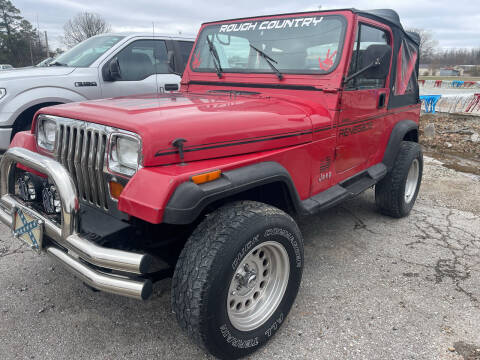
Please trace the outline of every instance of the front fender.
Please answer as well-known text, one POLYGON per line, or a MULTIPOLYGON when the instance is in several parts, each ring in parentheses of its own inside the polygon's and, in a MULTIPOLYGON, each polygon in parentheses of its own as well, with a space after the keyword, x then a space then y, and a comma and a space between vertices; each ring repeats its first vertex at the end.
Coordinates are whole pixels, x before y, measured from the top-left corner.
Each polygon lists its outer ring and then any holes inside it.
POLYGON ((300 199, 294 185, 290 175, 286 169, 277 162, 267 161, 224 172, 219 180, 209 183, 197 185, 190 181, 182 183, 175 191, 169 200, 164 212, 164 222, 174 224, 188 224, 194 221, 208 205, 218 200, 223 199, 247 190, 264 185, 279 182, 283 183, 287 188, 293 204, 298 211, 299 209, 300 199))
POLYGON ((88 99, 80 93, 65 88, 57 87, 37 87, 39 88, 29 89, 18 94, 2 107, 2 112, 10 113, 12 114, 8 124, 3 125, 12 125, 21 113, 30 107, 44 103, 53 103, 51 102, 63 103, 83 101, 88 99))
POLYGON ((138 171, 123 190, 119 202, 119 210, 151 223, 188 224, 193 222, 208 205, 216 201, 265 184, 280 182, 286 186, 293 204, 297 210, 301 210, 301 201, 288 171, 279 163, 272 161, 266 161, 223 172, 220 179, 199 185, 195 184, 187 178, 180 179, 175 176, 160 173, 154 169, 144 168, 138 171))
POLYGON ((120 196, 118 204, 118 209, 130 215, 151 223, 157 224, 162 222, 165 206, 179 181, 178 177, 158 172, 156 168, 142 168, 130 179, 120 196))

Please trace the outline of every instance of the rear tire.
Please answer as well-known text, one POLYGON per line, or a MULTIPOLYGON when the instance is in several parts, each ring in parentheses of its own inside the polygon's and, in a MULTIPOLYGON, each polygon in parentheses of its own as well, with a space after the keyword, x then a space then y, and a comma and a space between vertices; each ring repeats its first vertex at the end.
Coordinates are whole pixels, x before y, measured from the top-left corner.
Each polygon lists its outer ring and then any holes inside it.
POLYGON ((226 205, 207 216, 194 231, 185 246, 177 263, 172 283, 172 306, 180 325, 194 341, 215 356, 224 359, 236 359, 250 354, 266 343, 280 327, 291 308, 297 294, 301 280, 303 267, 303 240, 297 225, 291 217, 282 211, 266 204, 250 201, 241 201, 226 205))
POLYGON ((382 214, 397 218, 405 217, 409 214, 416 200, 420 187, 423 169, 423 156, 421 147, 417 142, 402 141, 393 167, 389 173, 379 182, 375 185, 375 200, 378 209, 382 214))

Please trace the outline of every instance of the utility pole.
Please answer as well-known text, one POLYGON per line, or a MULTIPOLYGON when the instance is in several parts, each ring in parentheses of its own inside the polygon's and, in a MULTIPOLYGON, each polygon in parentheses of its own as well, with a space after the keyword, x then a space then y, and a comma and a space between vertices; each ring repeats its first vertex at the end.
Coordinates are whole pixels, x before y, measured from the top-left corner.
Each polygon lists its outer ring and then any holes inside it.
POLYGON ((46 50, 46 58, 49 58, 50 57, 49 53, 49 49, 48 40, 47 31, 44 31, 45 36, 46 50))
POLYGON ((32 45, 32 41, 33 41, 31 37, 29 39, 30 55, 31 59, 31 63, 32 67, 34 65, 33 58, 32 45))

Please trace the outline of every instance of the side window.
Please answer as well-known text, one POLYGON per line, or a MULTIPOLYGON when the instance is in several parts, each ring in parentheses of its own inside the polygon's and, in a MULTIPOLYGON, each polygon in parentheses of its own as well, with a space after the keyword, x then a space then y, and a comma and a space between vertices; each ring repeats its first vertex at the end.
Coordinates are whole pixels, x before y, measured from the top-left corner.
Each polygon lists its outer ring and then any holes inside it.
POLYGON ((177 42, 180 55, 180 64, 182 71, 183 71, 188 61, 192 47, 193 47, 193 42, 187 41, 179 41, 177 42))
POLYGON ((397 59, 396 77, 395 82, 394 95, 402 95, 415 92, 417 81, 417 75, 415 70, 415 66, 417 61, 418 54, 417 47, 407 39, 403 39, 400 48, 397 59))
MULTIPOLYGON (((389 34, 384 30, 363 24, 360 25, 357 31, 357 36, 354 47, 348 75, 354 74, 368 66, 375 60, 375 55, 384 52, 388 52, 388 63, 390 62, 391 46, 391 42, 389 34)), ((381 88, 385 87, 385 83, 387 75, 383 75, 379 76, 372 71, 366 71, 349 81, 347 85, 347 89, 362 89, 381 88)))
POLYGON ((119 52, 116 57, 120 67, 122 81, 140 81, 154 74, 162 74, 169 73, 166 43, 162 40, 139 40, 133 42, 119 52))

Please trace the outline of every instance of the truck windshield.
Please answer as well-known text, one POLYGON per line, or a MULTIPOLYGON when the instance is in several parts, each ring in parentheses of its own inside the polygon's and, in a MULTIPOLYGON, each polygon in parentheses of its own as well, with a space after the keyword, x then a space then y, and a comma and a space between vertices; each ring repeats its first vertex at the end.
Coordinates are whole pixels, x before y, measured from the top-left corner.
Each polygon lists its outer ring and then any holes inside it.
POLYGON ((52 62, 49 66, 87 67, 90 65, 113 46, 121 40, 125 36, 99 36, 95 37, 92 37, 82 42, 61 55, 52 62))
POLYGON ((338 15, 317 16, 311 15, 305 16, 288 17, 257 20, 253 19, 244 21, 209 25, 204 28, 200 34, 190 63, 191 69, 196 72, 273 73, 281 78, 281 74, 287 73, 306 74, 324 74, 332 71, 337 65, 343 45, 346 23, 345 17, 338 15))

